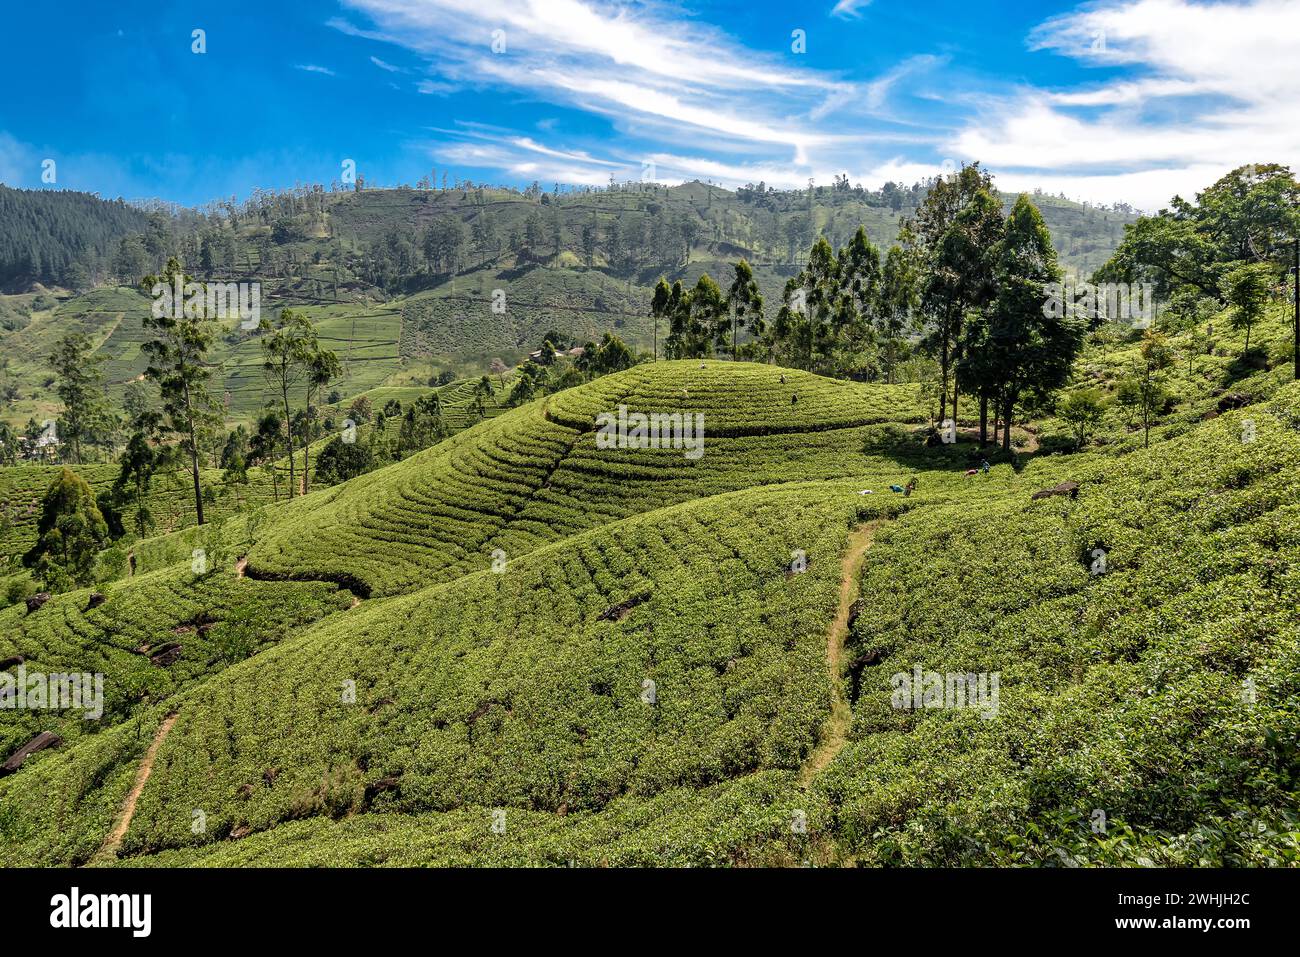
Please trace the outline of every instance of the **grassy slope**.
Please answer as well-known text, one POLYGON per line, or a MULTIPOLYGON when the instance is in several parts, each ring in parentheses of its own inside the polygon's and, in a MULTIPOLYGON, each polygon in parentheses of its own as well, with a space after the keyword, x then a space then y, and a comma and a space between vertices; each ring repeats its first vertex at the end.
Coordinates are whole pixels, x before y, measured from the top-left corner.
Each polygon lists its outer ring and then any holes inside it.
POLYGON ((844 476, 861 472, 872 425, 898 417, 919 421, 922 412, 909 404, 907 387, 862 387, 772 367, 745 364, 680 362, 633 369, 506 413, 394 467, 295 502, 250 552, 250 575, 350 581, 369 594, 392 594, 489 566, 495 549, 516 555, 595 525, 705 495, 783 481, 844 476), (703 410, 707 450, 699 460, 688 460, 681 450, 597 450, 592 425, 597 413, 615 410, 620 402, 645 411, 703 410), (762 435, 768 424, 783 430, 775 438, 762 435))
MULTIPOLYGON (((967 449, 906 453, 899 439, 921 415, 912 390, 862 387, 746 365, 675 363, 614 376, 501 416, 399 465, 279 508, 257 533, 250 571, 304 582, 247 582, 248 588, 317 588, 306 579, 341 579, 377 597, 176 692, 165 703, 181 715, 163 746, 124 843, 125 863, 794 862, 801 860, 916 863, 1208 861, 1263 862, 1296 855, 1296 466, 1300 464, 1300 391, 1273 383, 1269 401, 1201 423, 1145 452, 1042 457, 966 479, 967 449), (855 715, 848 745, 802 790, 798 775, 830 707, 825 631, 834 616, 841 554, 852 525, 886 514, 868 554, 846 659, 862 659, 842 680, 855 715), (620 401, 658 411, 705 409, 705 456, 594 449, 591 418, 620 401), (964 710, 890 708, 890 676, 918 664, 941 671, 1000 673, 1001 706, 993 721, 964 710), (1069 477, 1084 483, 1078 501, 1030 502, 1030 493, 1069 477), (886 484, 919 472, 919 492, 907 501, 884 492, 886 484), (1109 550, 1109 574, 1091 576, 1087 556, 1095 546, 1109 550), (1104 809, 1113 825, 1103 838, 1087 830, 1092 808, 1104 809), (793 550, 807 551, 809 573, 784 575, 793 550), (644 595, 620 621, 601 620, 602 611, 644 595), (656 681, 659 704, 647 712, 640 696, 645 678, 656 681), (1241 443, 1241 418, 1257 421, 1257 441, 1241 443), (193 807, 209 815, 206 834, 191 833, 193 807), (343 680, 356 681, 357 705, 339 701, 343 680), (492 809, 507 810, 505 834, 492 831, 492 809), (490 571, 493 548, 505 552, 506 574, 490 571), (1244 679, 1251 678, 1257 700, 1242 702, 1244 679)), ((0 822, 10 837, 9 862, 85 861, 105 834, 161 707, 45 754, 0 786, 0 822), (63 794, 51 809, 22 796, 63 794)))

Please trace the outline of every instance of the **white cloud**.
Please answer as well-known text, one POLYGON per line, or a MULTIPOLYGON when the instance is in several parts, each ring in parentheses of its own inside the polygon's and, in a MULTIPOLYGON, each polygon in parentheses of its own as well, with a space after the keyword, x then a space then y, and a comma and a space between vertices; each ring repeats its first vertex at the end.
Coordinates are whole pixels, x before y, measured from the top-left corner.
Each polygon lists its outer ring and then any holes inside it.
POLYGON ((446 95, 456 91, 459 88, 454 84, 425 79, 418 82, 416 88, 419 93, 427 95, 446 95))
MULTIPOLYGON (((942 172, 941 159, 980 160, 1006 189, 1036 188, 1102 202, 1125 200, 1150 210, 1165 205, 1172 194, 1203 188, 1228 169, 1247 162, 1275 161, 1300 165, 1300 124, 1291 119, 1300 100, 1300 56, 1293 36, 1300 0, 1103 0, 1050 19, 1025 38, 1033 56, 1070 58, 1098 68, 1095 81, 1058 88, 1027 85, 1009 90, 1002 79, 973 74, 952 55, 910 54, 873 78, 810 68, 807 57, 752 49, 660 0, 343 0, 366 24, 331 21, 342 32, 399 46, 424 58, 429 73, 416 89, 445 97, 466 89, 484 97, 507 93, 601 117, 613 130, 591 133, 598 145, 542 142, 506 131, 487 141, 444 143, 464 162, 538 179, 573 175, 579 184, 638 177, 642 158, 654 158, 660 180, 701 177, 733 185, 759 181, 795 187, 848 170, 851 181, 876 186, 888 180, 910 183, 942 172), (924 110, 904 109, 904 95, 927 96, 917 85, 923 80, 931 98, 924 110), (954 110, 964 111, 958 126, 950 126, 954 110)), ((858 17, 868 2, 840 0, 830 12, 837 17, 858 17)), ((533 134, 549 140, 554 130, 539 123, 533 134)))
POLYGON ((831 16, 856 18, 860 16, 860 11, 870 5, 873 0, 838 0, 831 12, 831 16))
POLYGON ((978 159, 1001 173, 999 183, 1010 189, 1019 182, 1098 201, 1127 200, 1147 210, 1163 207, 1176 192, 1188 197, 1229 170, 1249 162, 1300 163, 1300 125, 1295 122, 1295 103, 1300 101, 1300 50, 1293 34, 1300 19, 1300 0, 1195 3, 1190 0, 1113 0, 1050 19, 1030 34, 1030 49, 1054 52, 1100 67, 1121 68, 1120 76, 1076 90, 1023 89, 1012 96, 986 99, 978 116, 944 145, 963 159, 978 159))
POLYGON ((372 64, 381 69, 390 72, 401 72, 401 68, 372 55, 368 58, 372 64))
POLYGON ((347 33, 395 43, 424 56, 434 77, 419 85, 421 92, 506 89, 607 117, 629 139, 641 137, 661 145, 704 136, 714 150, 749 150, 801 170, 834 165, 835 155, 870 140, 870 130, 842 133, 843 116, 878 110, 892 90, 911 73, 925 68, 934 58, 915 57, 876 80, 862 83, 806 66, 802 57, 747 49, 722 32, 657 2, 618 4, 577 0, 347 0, 345 4, 374 21, 362 27, 341 19, 330 24, 347 33))
POLYGON ((1101 175, 1061 175, 1017 172, 1001 173, 996 177, 996 185, 1006 192, 1031 192, 1036 189, 1054 195, 1062 193, 1069 199, 1109 205, 1119 201, 1127 201, 1148 212, 1166 207, 1173 195, 1177 194, 1189 199, 1215 181, 1224 172, 1221 167, 1209 164, 1190 165, 1101 175))
POLYGON ((303 71, 322 74, 332 77, 336 75, 334 71, 328 68, 322 66, 311 64, 298 64, 295 68, 303 71))

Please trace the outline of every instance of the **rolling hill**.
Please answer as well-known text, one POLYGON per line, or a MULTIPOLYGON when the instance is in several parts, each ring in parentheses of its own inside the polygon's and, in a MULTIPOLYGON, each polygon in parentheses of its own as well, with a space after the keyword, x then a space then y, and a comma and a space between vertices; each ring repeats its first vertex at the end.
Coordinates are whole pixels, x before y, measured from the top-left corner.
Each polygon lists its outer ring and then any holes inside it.
MULTIPOLYGON (((1185 384, 1188 414, 1157 431, 1148 450, 1119 441, 1079 455, 1046 454, 1039 424, 1015 431, 1020 455, 981 473, 976 445, 926 446, 927 413, 915 386, 863 385, 748 363, 681 361, 637 366, 494 416, 404 461, 337 486, 234 518, 209 533, 214 567, 194 572, 185 535, 141 549, 159 563, 106 586, 96 608, 85 590, 0 611, 0 656, 34 671, 101 670, 108 692, 104 719, 0 709, 0 731, 10 750, 42 730, 63 738, 0 781, 0 861, 8 865, 250 865, 1243 864, 1296 863, 1300 647, 1300 391, 1280 365, 1258 373, 1239 408, 1208 409, 1223 381, 1208 364, 1185 384), (599 415, 629 411, 704 414, 702 455, 679 448, 607 448, 597 441, 599 415), (1036 497, 1068 479, 1078 493, 1036 497), (914 494, 890 492, 915 477, 914 494)), ((1090 346, 1079 371, 1125 367, 1127 345, 1090 346)), ((1132 436, 1118 416, 1105 427, 1132 436)))

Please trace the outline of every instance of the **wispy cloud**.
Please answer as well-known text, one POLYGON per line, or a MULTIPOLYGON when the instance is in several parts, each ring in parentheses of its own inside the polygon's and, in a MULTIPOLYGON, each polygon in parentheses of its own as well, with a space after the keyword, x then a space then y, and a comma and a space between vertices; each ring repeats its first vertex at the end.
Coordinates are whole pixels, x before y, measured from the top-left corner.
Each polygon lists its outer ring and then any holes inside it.
POLYGON ((331 76, 336 76, 335 71, 322 66, 311 64, 298 64, 295 68, 303 71, 331 76))
POLYGON ((804 65, 800 56, 749 50, 723 32, 694 20, 682 31, 680 10, 653 1, 631 5, 611 5, 575 0, 346 0, 347 6, 373 22, 331 21, 333 26, 349 34, 396 43, 425 57, 432 77, 420 83, 420 92, 444 94, 458 90, 504 88, 607 118, 628 142, 644 143, 644 153, 694 138, 718 152, 743 151, 756 157, 755 165, 788 166, 787 178, 804 182, 816 168, 839 168, 838 154, 860 153, 879 131, 887 142, 892 131, 861 128, 848 133, 835 128, 834 119, 880 111, 891 91, 906 77, 925 68, 934 58, 914 57, 880 77, 863 82, 804 65))
POLYGON ((1189 0, 1113 0, 1049 19, 1029 36, 1029 48, 1065 56, 1106 70, 1112 77, 1076 90, 1023 89, 1010 96, 987 98, 977 117, 946 144, 955 155, 1011 172, 1004 182, 1027 180, 1093 199, 1127 199, 1148 210, 1164 206, 1175 191, 1188 195, 1231 168, 1251 162, 1300 161, 1300 124, 1295 123, 1295 103, 1300 101, 1300 63, 1294 31, 1300 12, 1298 0, 1247 0, 1243 2, 1193 2, 1189 0))
MULTIPOLYGON (((874 75, 824 69, 792 51, 758 51, 687 14, 669 0, 342 0, 351 13, 329 24, 343 33, 399 47, 425 61, 418 91, 447 98, 463 91, 486 97, 499 91, 599 117, 607 126, 595 142, 537 142, 558 137, 547 125, 536 124, 532 139, 520 133, 458 134, 436 147, 444 159, 532 178, 591 183, 639 176, 642 163, 653 162, 660 180, 700 177, 730 185, 760 181, 792 187, 846 172, 853 182, 913 181, 943 171, 942 159, 981 160, 1008 189, 1037 187, 1102 202, 1125 200, 1150 209, 1166 204, 1171 193, 1202 187, 1226 170, 1249 161, 1300 161, 1300 126, 1292 118, 1300 93, 1300 61, 1293 36, 1300 0, 1102 0, 1045 21, 1025 38, 1030 55, 1068 58, 1097 69, 1095 81, 1055 87, 975 73, 957 52, 909 53, 874 75)), ((837 18, 860 18, 870 0, 841 0, 828 12, 837 18)))
POLYGON ((861 11, 872 4, 872 0, 838 0, 831 12, 831 16, 856 18, 861 16, 861 11))
POLYGON ((382 70, 390 72, 402 72, 401 68, 372 55, 369 59, 371 63, 382 70))
POLYGON ((427 95, 438 95, 443 96, 455 92, 459 87, 455 84, 426 79, 420 81, 416 84, 416 88, 419 93, 427 95))

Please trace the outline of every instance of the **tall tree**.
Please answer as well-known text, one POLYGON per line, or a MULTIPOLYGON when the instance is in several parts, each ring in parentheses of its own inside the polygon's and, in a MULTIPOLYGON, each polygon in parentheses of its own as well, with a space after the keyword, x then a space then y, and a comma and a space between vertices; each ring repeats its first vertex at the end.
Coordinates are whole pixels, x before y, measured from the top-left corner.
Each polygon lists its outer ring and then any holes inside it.
POLYGON ((278 470, 275 466, 275 461, 283 436, 283 420, 278 412, 268 411, 259 420, 256 430, 249 440, 249 460, 265 469, 269 468, 273 482, 274 501, 278 501, 278 470))
POLYGON ((56 377, 56 392, 63 405, 63 412, 60 418, 62 440, 71 446, 73 462, 80 465, 83 461, 82 448, 84 443, 103 440, 110 418, 107 399, 104 392, 103 355, 96 353, 95 346, 85 334, 73 331, 59 340, 49 360, 56 377))
POLYGON ((115 510, 122 514, 129 504, 133 526, 140 537, 145 537, 153 524, 153 516, 147 505, 147 495, 154 474, 166 465, 175 450, 162 444, 162 414, 154 405, 144 383, 130 383, 124 392, 123 404, 130 433, 125 449, 118 458, 119 473, 111 489, 110 500, 115 510))
POLYGON ((1250 335, 1253 327, 1263 315, 1268 299, 1269 288, 1272 280, 1272 267, 1266 263, 1248 263, 1233 268, 1225 274, 1222 284, 1224 298, 1232 308, 1231 322, 1233 329, 1246 331, 1243 353, 1249 352, 1250 335))
POLYGON ((840 299, 839 265, 830 244, 823 235, 817 239, 810 252, 807 264, 798 276, 798 287, 803 290, 803 312, 801 325, 804 336, 805 369, 810 371, 814 369, 819 341, 825 339, 827 329, 840 299))
POLYGON ((304 492, 310 491, 310 464, 309 459, 315 415, 314 399, 317 393, 342 374, 341 363, 333 351, 321 349, 316 343, 313 335, 313 349, 308 363, 307 374, 306 414, 307 432, 303 442, 303 480, 304 492))
POLYGON ((278 394, 282 407, 285 438, 290 473, 287 497, 292 498, 297 488, 293 431, 294 414, 291 402, 291 396, 298 384, 310 375, 311 360, 316 351, 315 334, 310 322, 304 314, 287 308, 282 310, 275 324, 264 317, 261 324, 262 333, 263 372, 267 382, 278 394))
MULTIPOLYGON (((963 348, 962 333, 968 310, 983 308, 993 297, 993 253, 1001 237, 1003 222, 1000 204, 986 189, 976 189, 970 200, 954 217, 931 252, 924 298, 930 305, 933 318, 928 344, 940 361, 941 387, 947 388, 949 369, 955 367, 960 360, 963 348)), ((959 390, 958 378, 953 375, 952 416, 956 419, 959 390)), ((940 398, 940 419, 944 417, 944 397, 940 398)))
POLYGON ((1002 438, 1004 451, 1011 452, 1011 425, 1017 405, 1026 398, 1042 400, 1067 382, 1086 330, 1085 321, 1062 310, 1046 309, 1048 283, 1059 280, 1060 271, 1048 231, 1036 206, 1022 193, 1007 219, 1004 234, 996 246, 994 270, 997 294, 987 313, 978 313, 975 321, 984 327, 981 334, 968 340, 967 360, 976 363, 977 380, 982 393, 999 399, 1005 425, 1002 438))
MULTIPOLYGON (((742 259, 734 265, 735 276, 727 294, 726 302, 731 330, 731 355, 734 362, 737 357, 737 329, 748 324, 755 335, 761 335, 763 331, 763 299, 749 263, 742 259)), ((656 298, 660 291, 656 288, 656 298)))
POLYGON ((714 341, 724 323, 727 310, 726 299, 720 287, 704 272, 690 290, 684 290, 679 282, 675 283, 669 296, 669 334, 665 341, 666 355, 670 358, 690 358, 711 355, 714 341))
POLYGON ((847 300, 846 308, 842 309, 836 333, 847 333, 849 352, 856 351, 862 333, 874 329, 874 323, 880 309, 881 262, 878 248, 870 242, 863 227, 859 226, 854 236, 838 255, 841 293, 847 300))
MULTIPOLYGON (((653 360, 657 362, 657 348, 659 323, 668 313, 672 295, 672 291, 665 280, 661 276, 655 287, 651 302, 650 313, 653 325, 653 360)), ((677 286, 680 290, 680 282, 677 286)))
POLYGON ((150 361, 144 376, 159 386, 166 430, 179 437, 182 450, 189 457, 197 524, 204 524, 203 502, 200 467, 200 436, 218 419, 206 385, 212 373, 205 358, 214 336, 212 324, 205 316, 202 301, 203 287, 186 277, 178 260, 170 258, 161 276, 145 278, 142 284, 155 298, 154 307, 144 320, 144 326, 153 336, 140 347, 150 361), (171 293, 177 288, 178 282, 187 301, 183 303, 171 293))
POLYGON ((981 191, 991 196, 993 189, 991 176, 976 163, 935 181, 912 219, 905 220, 900 230, 900 237, 922 279, 921 306, 930 330, 925 342, 940 362, 940 420, 946 417, 947 389, 963 318, 963 304, 956 298, 960 290, 959 276, 954 275, 952 257, 958 251, 950 237, 948 245, 948 262, 941 261, 945 244, 944 240, 957 217, 981 191))
POLYGON ((473 388, 471 395, 471 405, 482 421, 486 416, 487 402, 495 402, 495 393, 490 376, 483 375, 473 388))
POLYGON ((890 247, 883 264, 877 318, 878 326, 883 342, 883 361, 887 383, 893 383, 896 370, 900 361, 905 341, 904 334, 911 324, 914 311, 918 303, 916 280, 911 261, 900 246, 895 245, 890 247))

